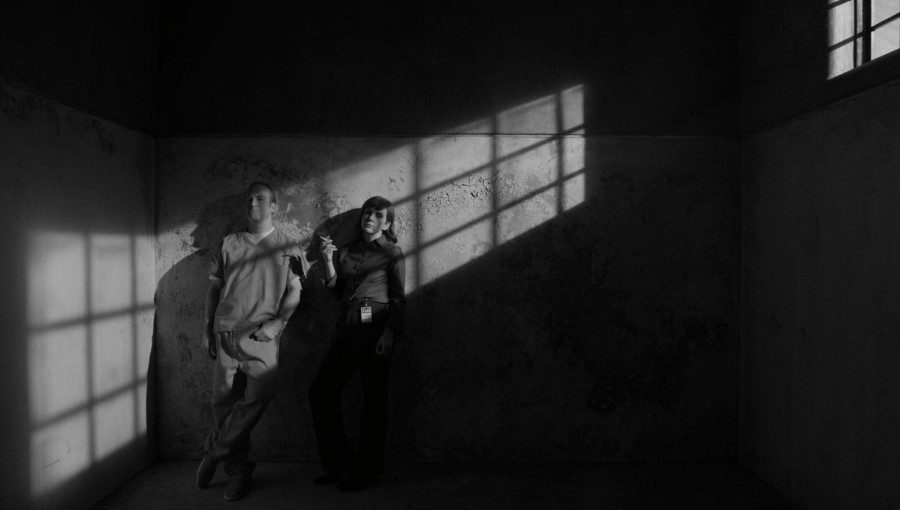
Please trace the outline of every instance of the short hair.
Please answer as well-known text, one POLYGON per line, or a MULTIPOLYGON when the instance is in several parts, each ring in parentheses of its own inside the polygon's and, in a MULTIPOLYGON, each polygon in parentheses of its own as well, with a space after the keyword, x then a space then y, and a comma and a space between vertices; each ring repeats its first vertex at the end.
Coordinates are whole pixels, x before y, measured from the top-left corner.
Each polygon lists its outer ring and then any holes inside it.
POLYGON ((356 230, 361 237, 362 233, 360 223, 362 216, 367 208, 382 209, 386 210, 386 219, 389 223, 389 228, 383 232, 384 237, 393 243, 397 242, 398 238, 394 228, 395 213, 393 203, 389 200, 380 196, 373 196, 366 200, 361 207, 359 216, 356 223, 356 230))
POLYGON ((265 182, 259 181, 255 181, 250 184, 247 189, 248 192, 255 187, 263 187, 267 189, 270 193, 271 198, 273 203, 277 203, 277 196, 275 191, 272 186, 271 186, 265 182))

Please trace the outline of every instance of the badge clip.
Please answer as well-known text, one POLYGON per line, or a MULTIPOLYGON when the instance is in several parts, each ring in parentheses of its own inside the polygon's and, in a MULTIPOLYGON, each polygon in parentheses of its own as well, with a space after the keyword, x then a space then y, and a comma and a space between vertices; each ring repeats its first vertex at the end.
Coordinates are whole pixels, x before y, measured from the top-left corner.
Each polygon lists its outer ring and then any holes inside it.
POLYGON ((372 323, 372 307, 369 305, 368 300, 365 300, 360 308, 360 319, 361 323, 372 323))

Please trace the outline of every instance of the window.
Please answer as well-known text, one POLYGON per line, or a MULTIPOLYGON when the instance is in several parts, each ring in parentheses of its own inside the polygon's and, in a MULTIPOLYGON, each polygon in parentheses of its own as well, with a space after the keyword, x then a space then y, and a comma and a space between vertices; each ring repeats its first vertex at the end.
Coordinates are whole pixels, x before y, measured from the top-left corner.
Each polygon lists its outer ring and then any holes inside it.
POLYGON ((828 9, 829 31, 829 78, 837 76, 900 48, 900 0, 829 0, 828 9))

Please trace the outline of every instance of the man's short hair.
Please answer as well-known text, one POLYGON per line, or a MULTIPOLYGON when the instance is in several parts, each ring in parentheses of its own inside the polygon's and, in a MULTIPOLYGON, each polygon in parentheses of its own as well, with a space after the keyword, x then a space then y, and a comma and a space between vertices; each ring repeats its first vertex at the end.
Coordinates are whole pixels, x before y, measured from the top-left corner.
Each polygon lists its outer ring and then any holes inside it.
POLYGON ((273 187, 266 183, 262 181, 255 181, 248 186, 247 190, 248 192, 255 187, 263 187, 269 190, 271 198, 273 203, 277 203, 277 195, 273 187))

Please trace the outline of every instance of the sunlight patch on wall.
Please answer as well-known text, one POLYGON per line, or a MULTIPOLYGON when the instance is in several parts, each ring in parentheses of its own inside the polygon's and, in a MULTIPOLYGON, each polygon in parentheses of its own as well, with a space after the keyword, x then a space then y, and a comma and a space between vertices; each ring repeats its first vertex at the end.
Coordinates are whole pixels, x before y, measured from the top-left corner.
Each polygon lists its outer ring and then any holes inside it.
POLYGON ((574 129, 571 136, 564 137, 559 141, 562 145, 563 161, 563 177, 562 198, 563 210, 569 210, 585 201, 585 144, 584 129, 574 129))
POLYGON ((499 213, 499 229, 498 242, 502 244, 542 224, 556 216, 557 194, 560 191, 556 188, 551 188, 541 192, 535 193, 528 198, 517 202, 499 213))
POLYGON ((32 423, 43 423, 55 417, 84 406, 89 394, 89 387, 86 356, 88 342, 86 325, 77 324, 39 332, 31 333, 28 344, 28 370, 31 417, 32 423))
POLYGON ((119 310, 125 306, 132 305, 134 276, 132 270, 131 238, 126 235, 100 234, 90 234, 90 303, 92 315, 119 310))
POLYGON ((417 145, 418 189, 423 191, 432 189, 452 182, 463 174, 470 173, 484 167, 491 162, 492 154, 492 142, 489 136, 454 135, 443 136, 424 139, 417 145))
POLYGON ((420 250, 421 269, 420 273, 421 277, 420 285, 425 285, 438 278, 480 257, 490 251, 492 242, 492 219, 486 219, 445 238, 420 250))
POLYGON ((28 322, 32 329, 83 317, 87 311, 87 281, 87 249, 85 236, 78 233, 56 232, 43 232, 33 234, 29 240, 28 253, 28 322))
POLYGON ((501 160, 497 165, 497 188, 498 206, 503 207, 519 201, 532 193, 553 183, 558 177, 558 167, 559 163, 557 159, 559 152, 556 141, 541 138, 523 137, 508 138, 504 137, 498 140, 498 154, 501 160))
POLYGON ((572 136, 565 137, 561 140, 562 146, 564 175, 570 175, 582 171, 585 166, 585 141, 583 128, 573 131, 572 136))
POLYGON ((530 135, 542 133, 554 134, 559 131, 557 120, 557 103, 555 95, 551 95, 502 111, 496 115, 497 132, 507 134, 523 134, 530 135))
MULTIPOLYGON (((142 309, 153 306, 157 283, 156 270, 157 251, 154 236, 146 234, 136 234, 131 236, 133 245, 131 251, 133 255, 133 274, 135 278, 135 284, 134 296, 137 306, 142 309)), ((146 324, 143 318, 149 314, 151 318, 149 323, 152 328, 152 308, 140 312, 139 324, 146 324)), ((149 340, 150 336, 142 336, 140 338, 149 340)), ((138 359, 150 359, 145 356, 138 359)))
POLYGON ((133 322, 134 318, 130 315, 121 315, 97 320, 93 323, 91 348, 92 358, 92 395, 101 396, 130 385, 134 379, 134 359, 133 322))
POLYGON ((141 306, 135 314, 135 318, 137 325, 136 329, 138 337, 136 362, 137 360, 137 372, 133 375, 139 380, 146 380, 148 376, 149 364, 152 348, 152 342, 154 318, 155 312, 150 304, 149 306, 141 306))
POLYGON ((324 205, 332 216, 358 208, 369 197, 376 194, 392 197, 403 197, 411 195, 415 187, 415 155, 412 147, 407 145, 396 148, 334 170, 323 177, 323 187, 334 191, 327 196, 328 203, 324 205), (392 177, 386 182, 381 178, 386 171, 397 170, 401 171, 397 178, 392 177))
MULTIPOLYGON (((429 243, 452 233, 467 224, 490 215, 493 207, 493 184, 492 169, 488 168, 474 172, 470 172, 464 177, 433 188, 420 198, 421 217, 420 226, 420 243, 429 243)), ((483 141, 483 137, 479 137, 474 140, 483 141)))
POLYGON ((418 288, 422 284, 419 275, 420 266, 418 253, 414 251, 404 251, 405 273, 405 290, 407 294, 418 288))
POLYGON ((497 204, 499 208, 497 241, 504 243, 544 223, 559 214, 576 206, 584 201, 584 167, 583 86, 578 86, 498 115, 498 124, 503 125, 512 117, 524 125, 536 129, 553 127, 552 136, 527 136, 497 137, 497 204))
MULTIPOLYGON (((562 125, 559 127, 566 132, 584 126, 584 87, 580 85, 562 90, 559 95, 560 108, 562 119, 562 125)), ((579 133, 584 134, 583 128, 579 133)))
POLYGON ((86 469, 91 464, 90 441, 90 426, 87 412, 81 411, 76 414, 34 432, 31 437, 31 476, 32 494, 38 497, 86 469))
POLYGON ((29 236, 27 304, 29 321, 28 350, 28 377, 32 431, 31 438, 31 467, 32 493, 36 497, 46 494, 110 454, 133 442, 146 431, 146 379, 152 342, 153 296, 155 289, 155 249, 151 235, 108 234, 38 231, 29 236))
POLYGON ((525 233, 585 201, 585 169, 584 88, 578 85, 499 112, 489 121, 480 121, 472 124, 490 134, 470 135, 450 135, 423 139, 415 146, 415 192, 398 200, 398 227, 410 220, 414 236, 400 237, 407 256, 407 290, 411 291, 475 260, 497 246, 525 233))
POLYGON ((563 194, 563 207, 566 212, 584 202, 585 190, 585 176, 582 170, 580 173, 570 176, 564 181, 562 190, 563 194))
POLYGON ((136 419, 134 395, 129 391, 112 397, 97 403, 94 413, 93 429, 96 458, 102 459, 133 440, 136 436, 136 419))

